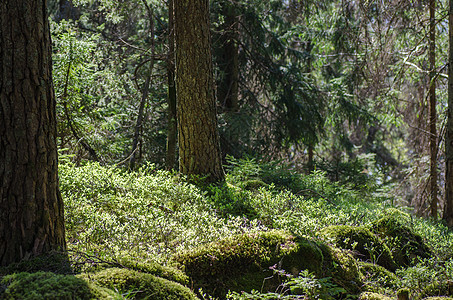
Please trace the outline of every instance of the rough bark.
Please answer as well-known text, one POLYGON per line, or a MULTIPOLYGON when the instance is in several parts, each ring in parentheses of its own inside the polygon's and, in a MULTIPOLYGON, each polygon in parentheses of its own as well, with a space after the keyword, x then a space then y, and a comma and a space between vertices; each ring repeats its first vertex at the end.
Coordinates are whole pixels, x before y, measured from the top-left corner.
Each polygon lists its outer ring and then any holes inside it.
POLYGON ((429 13, 430 11, 430 23, 429 46, 429 57, 430 71, 429 75, 430 79, 429 94, 429 110, 430 118, 429 116, 430 140, 430 184, 430 214, 432 218, 437 219, 438 190, 437 179, 437 154, 438 150, 437 141, 437 131, 436 124, 437 120, 436 103, 436 68, 435 64, 436 60, 435 53, 435 27, 436 23, 435 18, 435 0, 430 0, 429 13))
POLYGON ((187 175, 198 175, 207 177, 207 181, 214 182, 224 180, 224 174, 221 162, 221 157, 217 124, 215 100, 213 90, 213 70, 212 65, 208 0, 175 0, 175 29, 176 51, 176 76, 178 120, 179 162, 180 172, 187 175))
POLYGON ((177 101, 176 94, 175 71, 175 43, 174 20, 174 0, 168 0, 169 6, 168 8, 169 12, 169 49, 167 63, 167 71, 168 93, 168 119, 167 138, 166 161, 166 166, 167 170, 174 170, 176 163, 176 154, 177 132, 177 101))
POLYGON ((450 0, 449 17, 449 56, 448 75, 449 73, 448 82, 448 107, 447 114, 446 137, 445 147, 446 156, 446 160, 445 197, 445 201, 443 217, 449 227, 453 227, 453 0, 450 0))
POLYGON ((1 0, 0 5, 0 155, 0 265, 3 266, 54 250, 65 250, 65 242, 63 204, 58 187, 56 138, 56 108, 51 73, 51 47, 45 0, 1 0))

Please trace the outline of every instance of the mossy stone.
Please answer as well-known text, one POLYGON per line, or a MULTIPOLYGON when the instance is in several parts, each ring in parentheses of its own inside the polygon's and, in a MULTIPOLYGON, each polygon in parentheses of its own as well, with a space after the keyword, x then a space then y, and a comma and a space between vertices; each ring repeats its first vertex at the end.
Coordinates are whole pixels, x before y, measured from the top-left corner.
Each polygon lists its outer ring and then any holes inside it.
POLYGON ((318 244, 323 254, 324 259, 323 266, 323 273, 321 277, 331 277, 333 282, 345 289, 350 294, 355 294, 359 292, 362 285, 362 280, 357 261, 350 253, 344 250, 333 247, 323 244, 318 244))
POLYGON ((359 262, 359 269, 363 277, 364 287, 367 291, 374 292, 380 292, 375 288, 379 289, 386 288, 390 289, 395 290, 397 286, 398 277, 393 273, 389 271, 383 267, 375 264, 363 262, 359 262), (372 283, 371 285, 366 283, 372 283))
POLYGON ((395 212, 393 212, 373 223, 372 230, 374 232, 387 242, 391 250, 395 261, 398 266, 411 266, 418 262, 420 258, 431 258, 432 253, 428 246, 424 242, 421 236, 415 233, 408 227, 402 224, 398 219, 404 219, 404 215, 401 216, 395 212))
POLYGON ((389 270, 394 271, 396 270, 396 265, 389 249, 385 243, 377 236, 365 227, 342 225, 335 225, 324 228, 321 233, 329 241, 338 247, 354 251, 359 259, 366 261, 370 261, 382 266, 389 270))
POLYGON ((353 256, 345 251, 317 242, 294 236, 287 232, 273 230, 263 232, 238 235, 216 242, 201 246, 191 250, 179 253, 172 258, 178 266, 183 269, 190 278, 195 289, 201 288, 209 294, 223 299, 229 290, 238 292, 243 291, 259 290, 265 292, 274 292, 285 278, 280 278, 275 270, 296 276, 304 269, 315 274, 317 278, 331 277, 332 281, 350 293, 358 293, 361 285, 360 274, 356 261, 353 256))
POLYGON ((112 298, 114 292, 108 289, 102 288, 75 276, 57 274, 49 272, 40 272, 32 273, 23 272, 4 276, 1 282, 5 289, 0 295, 0 299, 17 299, 28 300, 51 299, 101 299, 112 298))
POLYGON ((251 180, 244 181, 241 185, 242 188, 246 190, 252 191, 256 191, 260 188, 269 186, 265 182, 259 179, 249 179, 251 180))
POLYGON ((154 261, 150 260, 140 262, 132 258, 128 257, 122 257, 118 259, 118 263, 123 267, 150 274, 173 281, 177 282, 184 285, 188 284, 189 280, 188 276, 183 272, 179 269, 167 266, 164 266, 154 261))
POLYGON ((188 288, 178 283, 162 278, 153 275, 132 270, 115 268, 110 268, 91 274, 83 274, 81 277, 97 285, 107 288, 117 290, 124 293, 129 293, 134 296, 134 299, 167 300, 194 300, 198 299, 194 293, 188 288))
POLYGON ((265 231, 267 232, 251 233, 235 236, 179 253, 173 258, 177 265, 181 267, 191 279, 195 288, 202 288, 205 292, 218 297, 225 297, 228 290, 241 291, 261 290, 264 282, 264 291, 273 291, 281 283, 277 277, 264 281, 274 274, 272 268, 281 270, 296 275, 302 270, 307 269, 317 275, 321 275, 324 258, 322 252, 316 243, 301 238, 297 238, 289 233, 282 231, 265 231))
POLYGON ((361 294, 360 293, 359 300, 393 300, 392 298, 387 296, 376 293, 370 292, 365 292, 361 294))

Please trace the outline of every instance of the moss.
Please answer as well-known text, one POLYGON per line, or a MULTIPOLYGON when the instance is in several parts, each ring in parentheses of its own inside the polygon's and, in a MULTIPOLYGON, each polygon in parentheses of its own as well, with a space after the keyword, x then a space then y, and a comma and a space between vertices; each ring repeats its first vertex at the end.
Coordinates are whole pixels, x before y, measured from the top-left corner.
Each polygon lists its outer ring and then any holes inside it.
POLYGON ((151 274, 156 276, 180 283, 184 285, 188 284, 189 280, 188 276, 183 272, 179 269, 167 266, 163 266, 157 262, 149 260, 143 262, 139 262, 129 257, 123 257, 118 260, 119 264, 124 267, 138 271, 151 274))
POLYGON ((423 300, 453 300, 453 298, 449 297, 443 297, 438 296, 434 297, 431 297, 423 298, 423 300))
POLYGON ((361 294, 360 293, 359 300, 391 300, 393 299, 387 296, 376 293, 370 292, 365 292, 361 294))
POLYGON ((250 180, 244 181, 241 185, 241 186, 243 189, 251 191, 255 191, 262 187, 266 187, 269 185, 259 179, 252 179, 250 180))
POLYGON ((265 278, 272 277, 273 271, 269 268, 282 269, 289 273, 296 275, 302 270, 306 269, 318 275, 322 272, 323 255, 316 243, 301 238, 297 238, 287 232, 279 231, 268 231, 259 233, 239 235, 177 254, 173 259, 190 277, 196 289, 201 288, 210 294, 220 297, 224 297, 228 290, 242 291, 261 290, 263 285, 265 291, 274 291, 277 285, 281 283, 277 277, 264 281, 265 278))
POLYGON ((333 282, 339 286, 343 287, 349 294, 356 294, 360 291, 360 287, 362 284, 362 279, 356 259, 349 253, 344 250, 321 244, 319 245, 324 257, 323 268, 323 273, 322 277, 331 277, 333 282))
POLYGON ((338 225, 334 226, 330 226, 323 229, 321 234, 339 248, 353 250, 359 259, 370 261, 382 266, 389 270, 394 271, 397 269, 391 253, 389 249, 383 241, 378 237, 366 228, 344 225, 338 225))
POLYGON ((135 299, 139 299, 172 300, 193 300, 198 299, 194 293, 189 289, 178 283, 152 275, 132 270, 115 268, 111 268, 92 274, 84 274, 81 277, 103 287, 117 290, 123 293, 129 293, 134 296, 135 299))
POLYGON ((31 273, 40 271, 51 272, 59 274, 69 274, 73 273, 70 264, 68 257, 66 253, 57 252, 53 251, 48 253, 44 255, 38 256, 28 260, 23 260, 17 263, 10 264, 9 266, 0 268, 0 275, 12 274, 15 273, 26 272, 31 273))
POLYGON ((392 250, 393 257, 398 266, 411 266, 418 262, 420 258, 430 258, 432 254, 431 250, 426 245, 420 235, 416 234, 408 227, 404 225, 400 220, 406 220, 408 217, 403 213, 396 210, 392 210, 384 217, 373 223, 372 230, 374 232, 383 238, 392 250))
POLYGON ((397 283, 398 279, 396 275, 383 267, 375 264, 370 263, 360 262, 359 265, 359 270, 363 276, 364 286, 364 290, 372 292, 379 292, 386 289, 395 290, 397 283))
POLYGON ((99 287, 75 276, 55 274, 50 272, 41 272, 31 273, 24 272, 5 276, 2 280, 2 284, 6 288, 0 296, 1 299, 21 299, 25 300, 52 299, 103 299, 111 297, 114 293, 113 291, 99 287))

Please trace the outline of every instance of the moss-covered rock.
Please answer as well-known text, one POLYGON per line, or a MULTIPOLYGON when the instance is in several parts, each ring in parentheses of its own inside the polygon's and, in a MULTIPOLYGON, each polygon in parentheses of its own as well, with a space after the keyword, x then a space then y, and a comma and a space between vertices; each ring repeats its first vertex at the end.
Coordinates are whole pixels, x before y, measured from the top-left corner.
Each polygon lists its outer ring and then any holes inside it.
POLYGON ((382 238, 387 243, 391 250, 395 261, 398 266, 411 266, 418 262, 420 258, 430 258, 432 254, 431 250, 427 246, 420 235, 416 234, 407 226, 403 225, 402 220, 408 220, 408 215, 397 210, 391 210, 386 216, 373 223, 372 230, 374 232, 382 238))
POLYGON ((382 266, 389 270, 394 271, 397 269, 391 253, 389 249, 381 239, 366 228, 346 225, 337 225, 324 228, 321 233, 323 237, 324 237, 338 247, 345 249, 352 250, 360 260, 370 261, 382 266))
POLYGON ((117 290, 122 293, 127 293, 135 299, 166 300, 194 300, 198 299, 194 293, 188 288, 178 283, 149 274, 127 269, 112 268, 110 269, 106 269, 96 273, 80 275, 81 277, 97 285, 110 289, 117 290))
POLYGON ((118 263, 123 267, 150 274, 173 281, 177 282, 181 284, 185 285, 189 283, 189 279, 187 275, 179 269, 167 266, 163 266, 157 262, 149 260, 140 262, 132 258, 128 257, 122 257, 118 259, 118 263))
POLYGON ((269 186, 265 182, 259 179, 252 179, 242 182, 241 187, 246 190, 252 191, 256 191, 260 188, 269 186))
POLYGON ((23 272, 5 276, 1 281, 4 291, 0 293, 0 299, 15 299, 28 300, 51 299, 107 299, 113 297, 114 292, 108 289, 102 288, 75 276, 57 274, 49 272, 40 272, 32 273, 23 272))
POLYGON ((393 300, 392 298, 387 296, 376 293, 370 292, 365 292, 361 294, 360 293, 359 300, 393 300))
POLYGON ((239 235, 177 254, 173 260, 187 273, 196 289, 201 288, 210 294, 220 297, 224 297, 228 290, 249 292, 253 289, 273 292, 281 282, 281 278, 273 276, 273 270, 282 270, 293 275, 298 275, 301 270, 308 270, 313 273, 319 278, 326 277, 327 272, 329 277, 338 278, 340 282, 357 280, 359 273, 354 259, 341 251, 337 249, 301 238, 297 238, 287 232, 277 231, 268 231, 259 233, 239 235))
POLYGON ((362 279, 356 259, 351 254, 346 251, 323 244, 318 244, 318 245, 322 251, 324 259, 323 266, 323 273, 320 277, 330 277, 335 284, 344 288, 350 294, 355 294, 359 292, 362 284, 362 279))
POLYGON ((397 286, 398 279, 396 275, 383 267, 372 263, 360 262, 359 265, 359 269, 363 277, 362 279, 364 283, 364 290, 371 292, 380 292, 387 289, 391 290, 395 290, 397 286))

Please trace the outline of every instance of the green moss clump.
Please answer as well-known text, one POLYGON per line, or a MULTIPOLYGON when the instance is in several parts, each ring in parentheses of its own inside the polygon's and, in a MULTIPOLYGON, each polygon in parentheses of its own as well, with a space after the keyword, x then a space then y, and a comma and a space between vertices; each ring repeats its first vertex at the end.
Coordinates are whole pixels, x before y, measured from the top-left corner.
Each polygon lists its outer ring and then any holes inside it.
POLYGON ((443 297, 438 296, 434 297, 431 297, 423 298, 423 300, 453 300, 453 298, 449 297, 443 297))
POLYGON ((157 262, 149 260, 143 262, 139 262, 129 257, 122 257, 118 259, 118 262, 121 266, 138 271, 150 274, 173 281, 177 282, 184 285, 188 284, 189 280, 188 276, 178 269, 171 267, 167 266, 163 266, 157 262))
POLYGON ((431 250, 426 245, 420 235, 413 233, 411 229, 400 222, 399 220, 405 217, 395 211, 373 223, 372 230, 374 232, 383 238, 392 250, 393 256, 396 263, 400 266, 410 266, 419 261, 418 258, 430 258, 432 254, 431 250))
POLYGON ((178 283, 152 275, 132 270, 115 268, 106 269, 96 273, 82 275, 81 277, 94 283, 97 285, 107 288, 117 290, 123 293, 129 293, 134 296, 135 299, 166 300, 194 300, 198 299, 194 293, 188 288, 178 283))
POLYGON ((356 259, 349 253, 344 250, 321 244, 319 245, 324 257, 323 268, 323 273, 322 277, 331 277, 333 282, 345 289, 350 294, 355 294, 359 292, 362 284, 362 279, 356 259))
POLYGON ((31 273, 23 272, 5 276, 0 283, 6 288, 0 295, 0 299, 18 299, 27 300, 50 299, 100 299, 111 298, 114 292, 97 286, 75 276, 69 275, 62 275, 49 272, 41 272, 31 273))
POLYGON ((286 232, 280 231, 268 231, 258 233, 238 235, 177 254, 173 259, 186 273, 191 279, 196 289, 201 288, 206 292, 218 297, 224 297, 228 290, 241 291, 261 290, 264 281, 264 290, 273 292, 280 282, 278 278, 274 280, 265 280, 265 278, 272 277, 274 271, 269 268, 279 269, 297 275, 302 270, 306 269, 318 275, 322 273, 323 255, 316 243, 303 239, 299 239, 286 232))
POLYGON ((360 293, 359 300, 391 300, 393 299, 387 296, 376 293, 370 292, 365 292, 361 294, 360 293))
POLYGON ((360 262, 359 265, 359 269, 363 276, 364 287, 366 291, 375 292, 381 292, 386 289, 395 290, 397 286, 398 279, 396 275, 383 267, 375 264, 370 263, 360 262))
POLYGON ((364 260, 368 260, 384 267, 389 270, 394 271, 397 269, 391 253, 389 249, 383 241, 369 230, 367 228, 344 225, 328 226, 322 230, 322 235, 332 242, 338 247, 358 252, 358 258, 364 260))
POLYGON ((244 181, 241 185, 242 188, 246 190, 253 191, 255 191, 262 187, 266 187, 269 185, 259 179, 249 179, 251 180, 244 181))

